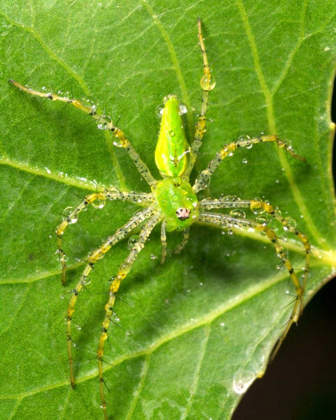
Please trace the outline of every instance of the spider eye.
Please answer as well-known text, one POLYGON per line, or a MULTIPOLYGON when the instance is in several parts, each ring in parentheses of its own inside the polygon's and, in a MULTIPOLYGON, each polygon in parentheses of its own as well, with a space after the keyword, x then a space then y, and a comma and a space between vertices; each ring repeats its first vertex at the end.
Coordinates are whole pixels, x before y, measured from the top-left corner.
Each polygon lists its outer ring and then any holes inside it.
POLYGON ((190 210, 186 208, 179 208, 178 210, 177 208, 176 214, 179 219, 183 221, 188 219, 190 215, 190 210))

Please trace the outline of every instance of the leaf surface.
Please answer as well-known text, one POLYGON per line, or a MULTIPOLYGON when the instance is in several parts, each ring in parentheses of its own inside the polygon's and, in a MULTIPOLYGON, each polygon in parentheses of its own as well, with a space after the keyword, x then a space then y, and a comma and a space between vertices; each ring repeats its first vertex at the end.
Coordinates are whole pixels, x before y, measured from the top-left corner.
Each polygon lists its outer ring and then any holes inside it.
MULTIPOLYGON (((196 17, 202 17, 208 52, 217 84, 210 97, 208 129, 196 168, 201 171, 224 144, 243 134, 275 133, 292 142, 294 149, 308 160, 306 165, 289 157, 269 144, 239 151, 220 165, 207 191, 199 196, 237 195, 242 198, 263 197, 297 221, 299 229, 308 234, 314 249, 305 303, 335 274, 335 205, 331 166, 331 156, 333 127, 330 120, 330 101, 336 54, 336 6, 332 0, 255 2, 250 0, 195 2, 157 2, 144 0, 117 2, 51 2, 32 3, 3 1, 0 7, 1 39, 1 98, 2 106, 0 154, 2 191, 0 203, 1 227, 1 301, 0 310, 1 352, 0 417, 6 419, 102 419, 95 356, 110 280, 127 254, 127 240, 119 244, 95 267, 88 290, 81 293, 74 316, 75 368, 77 387, 74 392, 69 385, 64 318, 70 291, 79 279, 86 255, 129 219, 138 208, 131 204, 108 202, 102 210, 92 208, 81 214, 79 222, 67 230, 64 247, 69 257, 67 287, 62 288, 54 233, 64 208, 77 205, 81 197, 107 185, 123 190, 150 191, 123 150, 114 148, 110 134, 98 130, 90 118, 69 107, 31 97, 6 84, 9 77, 39 90, 68 92, 77 99, 92 100, 116 121, 121 113, 120 125, 155 176, 154 151, 160 122, 155 111, 167 94, 176 94, 189 109, 186 121, 188 136, 192 139, 199 103, 201 70, 196 38, 196 17)), ((275 269, 280 261, 265 238, 254 232, 237 231, 231 236, 205 226, 192 226, 190 242, 181 255, 173 255, 160 265, 160 231, 156 229, 123 285, 115 309, 125 330, 112 325, 106 349, 106 393, 109 417, 116 419, 229 419, 241 397, 234 384, 240 380, 247 386, 266 371, 269 355, 291 311, 287 272, 275 269)), ((290 259, 296 268, 303 267, 303 252, 295 238, 287 238, 290 259)), ((180 234, 168 235, 169 250, 180 241, 180 234)))

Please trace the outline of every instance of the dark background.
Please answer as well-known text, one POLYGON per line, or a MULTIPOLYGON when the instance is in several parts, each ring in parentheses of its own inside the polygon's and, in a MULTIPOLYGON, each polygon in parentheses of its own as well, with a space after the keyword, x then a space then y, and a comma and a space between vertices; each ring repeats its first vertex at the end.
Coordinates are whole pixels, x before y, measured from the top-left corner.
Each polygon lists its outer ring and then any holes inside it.
MULTIPOLYGON (((234 415, 232 420, 323 420, 336 419, 336 282, 334 278, 315 296, 306 308, 297 328, 292 327, 273 363, 269 366, 265 375, 262 379, 255 382, 244 396, 234 415)), ((332 120, 336 123, 336 95, 334 86, 332 105, 332 120)), ((333 169, 334 183, 336 179, 336 153, 334 148, 333 163, 333 169)))

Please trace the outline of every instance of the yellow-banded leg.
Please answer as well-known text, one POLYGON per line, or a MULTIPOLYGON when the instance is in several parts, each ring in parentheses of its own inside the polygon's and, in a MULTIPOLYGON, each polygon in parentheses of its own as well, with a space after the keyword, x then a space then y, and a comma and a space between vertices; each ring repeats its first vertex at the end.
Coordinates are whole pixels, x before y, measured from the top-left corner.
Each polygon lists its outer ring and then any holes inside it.
POLYGON ((301 161, 306 162, 304 158, 294 153, 291 146, 282 140, 276 135, 263 135, 254 138, 244 139, 239 139, 235 142, 230 143, 224 146, 222 150, 216 154, 216 157, 209 163, 208 167, 199 174, 196 179, 194 184, 193 189, 195 193, 205 189, 208 185, 212 175, 216 169, 224 159, 228 156, 232 156, 235 151, 239 148, 243 147, 248 148, 255 144, 270 142, 275 142, 279 148, 284 148, 292 156, 297 159, 301 161))
POLYGON ((161 243, 162 247, 161 258, 161 264, 163 264, 165 260, 167 253, 167 247, 166 228, 166 222, 167 221, 163 220, 161 226, 161 243))
POLYGON ((287 256, 285 249, 280 243, 278 238, 274 231, 265 224, 262 224, 255 221, 245 219, 241 219, 226 215, 221 214, 201 213, 198 221, 223 228, 237 227, 242 228, 252 228, 261 233, 263 232, 274 246, 277 256, 280 258, 287 269, 296 291, 296 298, 290 318, 285 328, 280 337, 278 342, 271 355, 271 360, 273 360, 275 356, 286 336, 292 324, 297 322, 301 312, 302 302, 304 291, 290 261, 287 256))
POLYGON ((106 200, 114 200, 129 201, 137 204, 142 203, 148 205, 154 201, 152 194, 131 192, 121 192, 114 188, 112 189, 107 189, 103 192, 91 194, 87 196, 71 211, 57 228, 56 230, 59 259, 62 265, 62 282, 65 286, 66 274, 66 255, 64 252, 62 244, 62 237, 69 224, 73 224, 77 222, 79 214, 82 211, 97 200, 103 202, 106 200))
POLYGON ((70 368, 70 378, 71 386, 74 387, 75 383, 73 368, 72 345, 71 329, 72 319, 78 295, 87 282, 88 277, 96 262, 104 257, 107 252, 111 249, 111 247, 124 238, 136 227, 144 221, 152 216, 155 212, 154 207, 150 207, 137 213, 123 226, 117 230, 115 234, 109 237, 103 244, 103 245, 91 253, 88 259, 88 262, 84 269, 79 281, 76 286, 72 291, 72 295, 68 304, 67 315, 67 344, 70 368))
POLYGON ((206 52, 201 26, 201 21, 198 17, 198 35, 199 45, 202 53, 203 63, 203 75, 200 81, 200 85, 202 89, 202 102, 200 114, 197 122, 195 128, 195 135, 194 140, 191 147, 190 159, 188 168, 185 173, 183 177, 188 177, 192 170, 194 166, 200 148, 202 144, 202 139, 204 134, 207 130, 206 123, 206 115, 208 104, 208 99, 209 91, 215 87, 215 79, 211 74, 211 70, 209 64, 206 52))
POLYGON ((112 282, 110 286, 109 298, 105 308, 106 312, 100 337, 97 354, 99 373, 99 382, 101 401, 101 405, 103 409, 105 419, 107 420, 106 403, 104 393, 103 364, 103 360, 105 340, 108 338, 108 329, 113 313, 113 309, 117 293, 121 282, 127 275, 130 271, 135 260, 140 252, 144 247, 145 243, 155 226, 160 220, 163 217, 159 211, 152 215, 152 216, 143 227, 138 240, 134 245, 130 253, 127 258, 121 266, 117 275, 112 282))
POLYGON ((67 97, 63 97, 53 93, 43 93, 24 86, 13 80, 9 80, 9 82, 19 89, 29 94, 52 100, 53 101, 59 101, 73 106, 91 116, 98 124, 98 128, 104 130, 110 130, 114 137, 119 141, 114 143, 117 147, 124 147, 140 173, 150 186, 155 187, 156 181, 151 174, 148 168, 140 158, 130 142, 125 136, 122 130, 115 126, 113 124, 109 117, 97 113, 97 107, 95 106, 90 107, 84 104, 79 100, 67 97))
POLYGON ((179 254, 183 249, 187 243, 189 239, 189 233, 190 229, 188 228, 183 231, 183 239, 182 241, 179 245, 178 244, 174 250, 175 255, 176 254, 179 254))
MULTIPOLYGON (((304 247, 305 255, 305 266, 302 285, 303 290, 305 290, 310 264, 311 246, 308 239, 308 236, 297 229, 295 221, 290 218, 286 218, 282 217, 281 213, 270 204, 259 199, 247 200, 241 200, 240 198, 224 197, 225 198, 218 199, 206 198, 200 202, 200 209, 206 210, 217 209, 229 208, 228 209, 236 208, 234 209, 249 208, 252 212, 257 213, 264 212, 280 222, 283 226, 284 230, 296 235, 304 247)), ((302 301, 300 311, 302 312, 303 308, 302 301)))

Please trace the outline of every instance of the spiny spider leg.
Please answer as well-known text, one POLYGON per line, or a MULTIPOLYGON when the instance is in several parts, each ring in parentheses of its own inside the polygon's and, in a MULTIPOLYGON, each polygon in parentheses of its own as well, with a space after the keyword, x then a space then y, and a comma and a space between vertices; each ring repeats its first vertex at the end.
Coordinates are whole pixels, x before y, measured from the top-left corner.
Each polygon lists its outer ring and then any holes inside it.
POLYGON ((88 262, 84 269, 82 274, 74 290, 72 290, 72 294, 68 305, 67 314, 67 344, 70 368, 70 378, 71 386, 74 387, 75 383, 73 368, 72 348, 71 325, 72 317, 75 310, 75 305, 79 293, 87 282, 88 277, 95 264, 98 260, 103 258, 106 253, 119 241, 127 236, 131 231, 145 220, 152 216, 154 211, 153 206, 146 209, 135 214, 127 223, 117 230, 115 234, 109 237, 103 244, 103 245, 91 253, 88 259, 88 262))
POLYGON ((204 134, 207 130, 206 123, 206 115, 208 103, 208 97, 209 91, 214 88, 216 83, 214 78, 211 74, 211 71, 208 60, 204 43, 204 39, 202 34, 201 21, 198 17, 198 35, 199 45, 202 53, 203 61, 203 75, 200 81, 200 85, 202 89, 202 103, 200 115, 195 127, 195 135, 194 140, 191 147, 190 159, 188 168, 183 176, 187 177, 189 176, 194 166, 200 148, 202 144, 202 139, 204 134))
POLYGON ((111 318, 113 314, 113 309, 117 293, 121 282, 131 270, 132 266, 138 255, 144 247, 145 243, 153 229, 162 217, 161 211, 151 212, 151 217, 143 227, 138 240, 134 245, 130 253, 127 258, 121 266, 117 275, 111 283, 108 302, 105 306, 106 312, 100 337, 97 354, 99 374, 99 382, 101 401, 101 405, 103 409, 105 420, 108 419, 106 411, 106 403, 104 394, 103 365, 104 344, 108 336, 108 329, 111 318))
POLYGON ((174 250, 175 255, 176 254, 179 254, 183 249, 184 247, 187 243, 189 239, 189 233, 190 229, 188 228, 183 231, 183 238, 182 242, 178 245, 176 247, 174 250))
POLYGON ((104 201, 108 199, 109 200, 116 200, 129 201, 138 204, 146 204, 148 205, 154 201, 153 195, 149 193, 125 192, 121 192, 114 188, 112 189, 107 189, 103 192, 91 194, 85 197, 82 202, 73 209, 57 228, 56 230, 59 259, 62 265, 62 284, 65 285, 66 275, 66 255, 64 252, 62 244, 62 236, 69 224, 73 224, 77 222, 79 213, 85 209, 96 200, 104 201))
POLYGON ((114 125, 110 118, 103 115, 97 114, 96 106, 89 107, 85 105, 77 99, 73 99, 66 97, 62 97, 52 93, 44 93, 28 88, 13 80, 9 80, 9 82, 21 90, 29 94, 49 99, 53 101, 58 101, 67 103, 79 109, 89 115, 98 122, 98 128, 112 131, 113 136, 119 141, 114 143, 116 147, 121 147, 125 148, 130 157, 133 161, 137 169, 150 186, 155 187, 156 181, 150 172, 148 168, 140 158, 138 153, 135 150, 129 140, 127 140, 123 131, 114 125))
POLYGON ((167 248, 166 229, 166 222, 167 221, 163 220, 161 226, 161 243, 162 247, 161 258, 161 264, 163 264, 165 260, 167 253, 167 248))
POLYGON ((214 172, 219 165, 227 156, 231 156, 235 152, 237 148, 242 147, 248 147, 254 144, 269 142, 276 142, 279 148, 283 148, 291 154, 295 158, 304 162, 307 162, 304 158, 298 155, 293 152, 292 147, 282 140, 276 135, 261 135, 261 136, 249 139, 239 139, 235 142, 232 142, 224 146, 222 150, 216 154, 216 157, 209 163, 208 167, 199 174, 196 179, 194 184, 193 189, 195 193, 205 189, 208 185, 211 177, 214 172))
MULTIPOLYGON (((302 285, 303 290, 305 290, 310 264, 311 247, 307 235, 298 230, 293 224, 293 219, 289 219, 282 217, 280 212, 274 208, 271 204, 264 202, 259 199, 247 200, 242 200, 238 198, 232 199, 223 197, 225 198, 219 199, 206 198, 200 202, 200 208, 205 210, 229 208, 248 208, 252 211, 255 212, 261 209, 269 215, 280 222, 283 226, 284 230, 288 231, 297 236, 304 248, 305 252, 305 264, 304 275, 302 285)), ((301 305, 301 314, 303 310, 303 305, 301 305)))
POLYGON ((285 249, 280 243, 278 238, 273 229, 269 228, 267 225, 259 223, 255 221, 245 219, 241 219, 222 214, 200 213, 199 221, 204 222, 211 225, 218 226, 222 228, 232 227, 247 228, 253 228, 257 231, 264 232, 275 248, 277 256, 281 259, 283 263, 286 267, 296 290, 296 297, 291 315, 285 329, 281 335, 271 355, 270 360, 273 360, 293 323, 297 323, 301 311, 304 289, 301 285, 299 280, 290 261, 287 256, 285 249))

